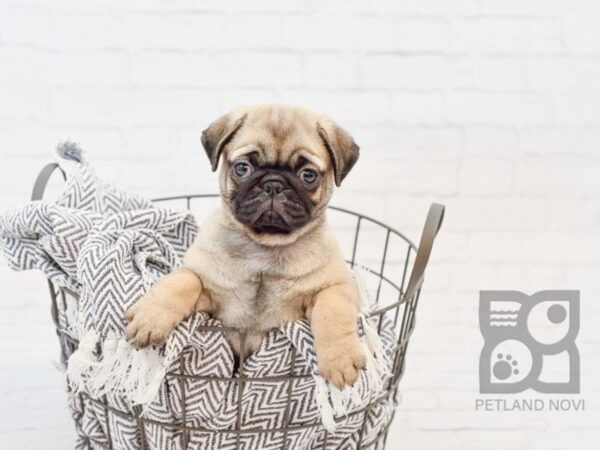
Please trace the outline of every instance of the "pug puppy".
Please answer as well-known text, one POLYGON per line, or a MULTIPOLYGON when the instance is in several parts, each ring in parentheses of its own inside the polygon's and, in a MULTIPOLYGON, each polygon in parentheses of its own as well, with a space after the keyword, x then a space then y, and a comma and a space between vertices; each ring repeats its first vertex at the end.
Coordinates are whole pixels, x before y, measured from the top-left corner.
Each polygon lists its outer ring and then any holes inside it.
POLYGON ((289 321, 306 318, 310 321, 319 368, 323 377, 339 388, 353 384, 366 360, 357 332, 357 315, 361 306, 357 287, 351 277, 337 242, 327 222, 325 213, 334 185, 339 186, 358 159, 359 149, 347 132, 323 115, 298 107, 279 105, 260 105, 239 108, 213 122, 202 134, 202 143, 214 172, 223 160, 219 179, 222 205, 199 230, 199 234, 184 258, 183 267, 166 276, 128 310, 126 336, 138 348, 162 343, 179 322, 197 311, 207 312, 227 326, 246 330, 245 339, 240 339, 237 333, 227 335, 235 352, 247 356, 258 347, 264 332, 289 321))

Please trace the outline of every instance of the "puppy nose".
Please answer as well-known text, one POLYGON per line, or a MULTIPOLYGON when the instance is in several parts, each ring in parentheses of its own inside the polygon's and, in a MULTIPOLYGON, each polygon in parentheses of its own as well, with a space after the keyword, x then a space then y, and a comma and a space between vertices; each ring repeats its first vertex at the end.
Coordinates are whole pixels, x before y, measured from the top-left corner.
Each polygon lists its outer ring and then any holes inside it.
POLYGON ((263 184, 263 188, 264 192, 270 195, 276 195, 282 192, 283 188, 283 184, 279 181, 273 180, 272 181, 268 181, 263 184))
POLYGON ((276 175, 266 175, 261 181, 261 185, 264 192, 270 195, 277 195, 283 191, 283 183, 280 176, 276 175))

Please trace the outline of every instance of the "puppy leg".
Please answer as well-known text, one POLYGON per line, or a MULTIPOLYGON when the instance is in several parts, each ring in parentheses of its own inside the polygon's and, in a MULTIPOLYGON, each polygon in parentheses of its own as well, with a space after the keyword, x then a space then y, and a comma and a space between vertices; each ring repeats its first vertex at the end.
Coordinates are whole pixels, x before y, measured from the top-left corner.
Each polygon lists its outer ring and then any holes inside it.
POLYGON ((365 366, 366 356, 358 336, 357 325, 358 305, 356 289, 349 283, 344 283, 327 288, 316 294, 312 308, 309 312, 309 318, 315 341, 315 348, 319 370, 322 376, 340 389, 355 382, 361 369, 365 366))
POLYGON ((166 276, 154 286, 136 303, 126 312, 125 318, 130 322, 126 328, 126 338, 137 347, 145 347, 149 345, 156 345, 164 342, 169 334, 182 320, 191 315, 194 311, 201 310, 208 311, 210 307, 210 299, 203 290, 202 282, 194 272, 185 267, 177 270, 166 276))

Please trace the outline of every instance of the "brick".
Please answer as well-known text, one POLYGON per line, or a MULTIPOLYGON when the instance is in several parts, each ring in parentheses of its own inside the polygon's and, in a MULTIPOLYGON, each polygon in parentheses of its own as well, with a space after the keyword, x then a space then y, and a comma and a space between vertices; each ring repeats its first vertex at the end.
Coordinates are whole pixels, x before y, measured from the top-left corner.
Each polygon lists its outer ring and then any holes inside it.
POLYGON ((144 159, 144 170, 140 171, 140 159, 129 159, 119 158, 117 165, 114 159, 98 159, 94 165, 98 173, 103 173, 106 180, 119 186, 150 198, 167 195, 173 192, 174 179, 176 178, 178 171, 174 164, 166 164, 164 160, 150 159, 144 159), (153 183, 147 183, 149 179, 154 180, 153 183))
POLYGON ((184 49, 188 50, 221 48, 224 37, 224 18, 222 14, 181 12, 169 14, 168 20, 163 20, 162 14, 134 14, 127 22, 126 42, 128 47, 136 50, 141 49, 180 50, 184 49))
POLYGON ((548 206, 548 202, 542 199, 502 198, 488 198, 475 195, 475 196, 453 199, 449 204, 449 213, 453 219, 445 225, 446 230, 466 232, 490 230, 507 231, 534 231, 548 225, 548 214, 555 209, 548 206))
POLYGON ((480 12, 483 14, 493 16, 500 16, 504 15, 513 16, 542 16, 547 14, 544 8, 540 8, 535 0, 503 0, 501 3, 494 0, 481 0, 480 12))
POLYGON ((548 202, 544 219, 546 223, 546 228, 550 231, 571 232, 575 231, 582 232, 590 232, 597 228, 600 223, 600 212, 591 207, 595 200, 591 198, 589 199, 582 199, 576 202, 566 199, 554 199, 548 202))
POLYGON ((559 13, 568 16, 579 16, 596 17, 600 16, 600 5, 593 0, 548 0, 550 1, 542 0, 535 0, 538 11, 543 11, 547 14, 555 15, 559 13))
POLYGON ((31 86, 39 84, 44 85, 49 84, 47 80, 51 79, 53 71, 52 66, 56 56, 44 50, 38 48, 0 45, 0 60, 11 63, 4 64, 0 74, 0 84, 14 86, 22 85, 31 86))
POLYGON ((282 46, 282 22, 281 15, 277 14, 253 13, 239 13, 228 17, 226 21, 225 26, 225 44, 234 48, 276 48, 282 46))
POLYGON ((559 156, 552 158, 548 158, 538 155, 527 155, 517 167, 515 179, 515 190, 523 195, 535 197, 551 197, 557 199, 575 196, 585 197, 590 196, 597 196, 598 190, 598 175, 600 168, 600 162, 596 160, 589 160, 584 157, 577 157, 559 156))
MULTIPOLYGON (((521 149, 528 154, 540 157, 544 157, 560 155, 574 157, 579 157, 583 156, 594 159, 598 156, 597 148, 600 144, 600 129, 587 127, 580 124, 569 126, 563 126, 551 128, 531 128, 520 131, 521 149)), ((556 113, 560 116, 561 112, 556 113)))
MULTIPOLYGON (((479 290, 486 289, 513 289, 531 293, 544 289, 563 285, 565 281, 563 269, 555 263, 550 263, 546 261, 542 263, 530 264, 525 256, 520 256, 510 262, 510 257, 500 258, 495 258, 493 249, 490 253, 487 248, 480 247, 481 254, 486 251, 485 258, 479 257, 477 263, 472 263, 456 265, 453 274, 455 282, 463 286, 474 286, 471 292, 465 294, 461 297, 472 299, 475 303, 479 297, 479 290), (473 279, 477 279, 477 286, 473 285, 473 279)), ((470 321, 478 321, 476 314, 470 321)), ((501 234, 497 239, 503 239, 501 234)))
POLYGON ((183 88, 166 89, 117 90, 110 94, 110 106, 113 117, 122 123, 130 125, 169 125, 175 123, 179 125, 198 124, 207 124, 215 119, 215 111, 221 111, 220 105, 221 99, 217 91, 183 88))
POLYGON ((357 58, 350 54, 345 52, 309 52, 305 58, 305 82, 307 87, 316 88, 357 88, 359 85, 359 72, 357 58))
POLYGON ((523 18, 507 17, 482 17, 460 19, 453 28, 454 42, 454 51, 482 54, 554 54, 563 52, 562 33, 561 22, 556 19, 523 18))
MULTIPOLYGON (((127 2, 113 2, 112 7, 121 14, 130 13, 141 14, 139 13, 161 15, 159 14, 178 12, 178 13, 203 12, 209 12, 217 10, 214 3, 210 0, 194 0, 193 2, 188 0, 174 0, 167 3, 161 0, 131 0, 127 2)), ((62 0, 78 4, 72 0, 62 0)), ((258 0, 257 3, 261 3, 261 0, 258 0)))
POLYGON ((395 34, 395 49, 410 52, 435 51, 444 52, 450 47, 450 28, 448 23, 445 19, 427 17, 409 18, 401 17, 394 22, 395 34))
POLYGON ((38 157, 48 157, 49 153, 56 143, 56 139, 59 139, 62 132, 55 127, 49 127, 41 125, 37 125, 34 133, 31 132, 32 125, 30 121, 22 124, 5 124, 0 127, 0 147, 3 156, 38 157))
POLYGON ((134 85, 147 86, 172 86, 192 84, 190 78, 190 58, 185 52, 173 51, 140 51, 138 52, 133 52, 130 58, 130 73, 131 80, 134 85))
POLYGON ((473 449, 488 448, 491 450, 527 450, 531 448, 531 441, 528 433, 510 431, 499 432, 495 430, 483 430, 479 431, 470 430, 457 433, 463 445, 464 450, 473 449))
POLYGON ((50 104, 49 113, 53 124, 65 126, 83 126, 94 127, 105 126, 111 122, 110 117, 109 92, 105 89, 75 88, 61 88, 52 90, 50 98, 50 104))
POLYGON ((504 57, 493 57, 495 58, 484 57, 474 61, 473 67, 474 87, 478 89, 497 91, 500 90, 527 90, 529 86, 528 79, 528 60, 524 58, 504 57))
POLYGON ((582 92, 580 93, 570 93, 566 94, 560 93, 555 96, 556 108, 556 119, 558 123, 577 126, 597 127, 600 123, 600 94, 593 92, 582 92))
MULTIPOLYGON (((309 8, 308 2, 301 0, 291 0, 284 3, 277 0, 257 0, 252 2, 248 2, 244 0, 230 0, 228 3, 229 7, 237 11, 282 12, 289 13, 302 12, 306 12, 309 8)), ((324 5, 320 4, 321 8, 324 5)))
POLYGON ((391 18, 383 16, 343 16, 324 13, 320 14, 297 14, 285 16, 283 23, 284 42, 287 46, 323 50, 337 49, 388 50, 393 49, 394 27, 391 18))
MULTIPOLYGON (((425 354, 421 355, 414 353, 410 355, 411 366, 416 370, 436 370, 436 368, 441 366, 446 367, 445 372, 456 374, 468 374, 471 376, 477 372, 478 366, 478 354, 464 354, 460 356, 454 355, 439 355, 431 359, 431 355, 425 354)), ((460 328, 455 325, 451 327, 445 327, 442 325, 438 325, 440 330, 440 335, 443 331, 449 339, 458 341, 479 340, 479 332, 477 328, 471 326, 464 328, 460 328)), ((434 409, 425 405, 421 409, 434 409)), ((430 401, 427 403, 434 403, 430 401)))
POLYGON ((394 122, 403 125, 409 124, 414 125, 418 124, 423 125, 436 125, 443 124, 445 120, 444 97, 441 92, 412 92, 397 92, 392 95, 393 108, 392 115, 394 122))
POLYGON ((438 411, 421 411, 409 412, 408 417, 414 425, 416 429, 425 430, 460 430, 468 427, 472 430, 480 429, 495 424, 495 430, 543 430, 547 427, 543 417, 539 415, 531 414, 524 412, 513 411, 502 416, 502 420, 492 420, 498 416, 489 417, 489 413, 487 414, 473 410, 468 412, 454 412, 448 415, 444 410, 438 411))
POLYGON ((225 88, 222 94, 223 112, 228 111, 240 105, 245 105, 266 103, 279 101, 275 89, 263 88, 225 88))
POLYGON ((205 72, 210 70, 212 79, 219 85, 241 87, 246 88, 250 87, 254 88, 295 87, 302 84, 302 60, 299 54, 294 52, 272 51, 232 51, 214 56, 214 66, 204 67, 205 72))
POLYGON ((487 196, 502 197, 511 193, 513 185, 514 171, 514 163, 505 159, 497 159, 472 157, 462 162, 459 175, 460 193, 466 197, 474 197, 487 196))
MULTIPOLYGON (((387 441, 390 448, 400 448, 410 441, 411 449, 418 450, 439 450, 440 441, 444 443, 444 448, 451 450, 458 450, 462 448, 460 442, 454 433, 446 431, 422 431, 410 430, 406 431, 400 430, 396 431, 395 427, 391 427, 387 441)), ((399 417, 395 420, 407 420, 403 417, 399 417)))
MULTIPOLYGON (((596 281, 597 268, 595 264, 574 263, 565 268, 565 285, 581 291, 585 297, 593 296, 596 297, 599 290, 596 281)), ((588 331, 595 329, 595 325, 591 325, 591 328, 585 327, 588 331)), ((598 309, 596 305, 591 305, 585 309, 590 307, 596 310, 598 309)), ((595 365, 593 361, 590 365, 593 367, 595 365)), ((585 314, 582 320, 585 320, 585 314)), ((592 322, 596 319, 590 319, 592 322)))
POLYGON ((169 156, 179 152, 178 139, 178 133, 174 127, 163 127, 154 126, 150 127, 134 127, 128 134, 128 152, 120 157, 139 161, 142 157, 144 160, 153 159, 167 159, 169 156))
POLYGON ((462 144, 462 138, 460 130, 455 127, 445 126, 428 127, 412 126, 403 127, 395 126, 377 126, 367 128, 357 127, 353 133, 359 144, 369 149, 370 155, 387 158, 397 161, 409 162, 414 160, 427 161, 458 162, 462 144))
POLYGON ((402 392, 402 403, 403 407, 413 410, 433 410, 439 407, 439 402, 437 398, 436 394, 425 390, 407 390, 402 392))
POLYGON ((597 60, 593 58, 579 57, 566 58, 562 57, 541 57, 537 58, 532 58, 529 63, 529 75, 530 83, 538 89, 556 90, 555 91, 565 90, 582 91, 580 90, 590 89, 594 90, 596 86, 595 80, 600 74, 600 65, 597 60))
POLYGON ((570 54, 587 54, 598 55, 600 52, 600 45, 597 38, 597 31, 600 26, 600 18, 596 17, 576 17, 571 19, 566 20, 565 27, 565 36, 566 46, 570 54))
MULTIPOLYGON (((466 155, 471 156, 496 156, 511 159, 517 155, 520 149, 519 137, 515 129, 509 126, 500 127, 498 126, 474 126, 468 125, 465 130, 464 151, 466 155)), ((527 132, 531 129, 529 129, 523 132, 527 132)))
POLYGON ((49 111, 49 95, 48 90, 34 86, 28 87, 22 86, 16 87, 8 85, 0 86, 0 96, 4 105, 9 105, 4 107, 0 111, 0 120, 4 120, 8 122, 15 121, 25 121, 29 123, 32 121, 43 121, 48 119, 49 111))
POLYGON ((515 231, 509 232, 500 232, 482 231, 471 233, 469 247, 468 251, 470 256, 481 262, 512 263, 523 261, 527 254, 525 250, 524 245, 529 236, 524 233, 515 231))
POLYGON ((389 120, 391 105, 390 98, 385 92, 364 90, 320 91, 301 89, 299 90, 289 90, 283 98, 284 102, 303 105, 330 115, 341 125, 372 125, 384 123, 389 120))
POLYGON ((365 159, 354 170, 354 176, 359 179, 369 179, 369 188, 376 192, 388 191, 403 194, 423 195, 428 194, 451 195, 458 190, 458 164, 451 162, 442 165, 434 163, 415 161, 408 163, 393 171, 386 170, 390 164, 389 160, 374 161, 365 159), (423 180, 428 180, 424 184, 423 180), (369 176, 374 174, 378 176, 369 176))
POLYGON ((474 14, 480 12, 480 5, 478 0, 456 0, 451 3, 443 0, 407 0, 400 2, 392 0, 386 0, 384 3, 385 7, 382 11, 410 15, 416 15, 420 14, 436 16, 442 14, 462 15, 465 14, 474 14))
POLYGON ((545 125, 554 123, 554 105, 551 97, 538 93, 503 93, 472 91, 456 91, 449 94, 447 98, 447 110, 448 118, 451 123, 466 123, 481 125, 545 125))
POLYGON ((437 55, 410 55, 377 53, 379 54, 368 54, 363 58, 361 66, 363 81, 366 86, 373 86, 393 88, 444 88, 458 86, 469 86, 472 77, 467 59, 437 55))
POLYGON ((533 431, 529 433, 532 443, 531 450, 562 449, 572 449, 591 450, 596 449, 600 434, 596 428, 593 426, 586 430, 579 430, 574 433, 570 432, 566 433, 562 430, 551 429, 543 431, 533 431))
POLYGON ((47 71, 49 78, 48 83, 53 86, 66 87, 96 87, 100 86, 115 87, 122 87, 128 84, 129 65, 127 53, 122 51, 102 51, 79 51, 60 53, 51 61, 51 70, 47 71))
POLYGON ((0 41, 4 43, 21 45, 26 44, 36 44, 44 42, 49 39, 57 32, 56 13, 52 12, 44 14, 38 14, 32 13, 32 10, 27 8, 15 8, 3 7, 0 31, 0 41))

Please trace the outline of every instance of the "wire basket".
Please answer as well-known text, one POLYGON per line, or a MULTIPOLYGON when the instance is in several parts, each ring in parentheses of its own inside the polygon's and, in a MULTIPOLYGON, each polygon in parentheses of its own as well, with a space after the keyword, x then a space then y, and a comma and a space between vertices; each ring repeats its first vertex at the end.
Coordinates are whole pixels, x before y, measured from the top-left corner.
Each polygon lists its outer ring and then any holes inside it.
MULTIPOLYGON (((360 418, 361 423, 358 440, 352 449, 384 449, 393 414, 375 438, 363 443, 363 435, 369 411, 379 403, 389 401, 398 402, 398 385, 404 374, 407 346, 415 325, 415 314, 420 295, 424 274, 435 238, 443 220, 444 205, 431 204, 418 248, 403 234, 379 221, 349 210, 329 205, 328 219, 335 231, 350 268, 360 264, 364 270, 370 301, 370 317, 381 335, 383 320, 393 323, 396 345, 391 356, 392 374, 381 394, 362 407, 348 414, 360 418)), ((323 433, 321 441, 323 450, 334 448, 330 443, 330 434, 323 427, 320 421, 308 424, 296 425, 288 424, 294 381, 312 376, 295 374, 293 363, 289 375, 282 377, 246 377, 242 372, 233 377, 218 377, 204 376, 197 379, 236 384, 240 392, 250 383, 287 383, 286 422, 283 427, 268 429, 248 429, 240 420, 242 395, 238 396, 238 414, 235 429, 219 430, 195 427, 186 420, 186 409, 184 401, 180 422, 159 422, 143 417, 140 408, 120 409, 110 405, 106 398, 95 399, 83 392, 75 394, 81 411, 92 406, 102 408, 106 421, 105 425, 108 444, 95 441, 82 430, 78 417, 74 415, 75 424, 87 447, 93 449, 114 449, 108 417, 114 415, 136 422, 140 449, 147 449, 147 426, 150 424, 181 432, 182 448, 186 448, 193 433, 228 433, 235 436, 235 449, 258 450, 247 446, 244 434, 269 433, 280 442, 281 450, 292 450, 288 434, 312 427, 323 433)), ((48 280, 51 302, 51 313, 61 347, 61 361, 65 366, 70 355, 77 349, 78 343, 67 331, 65 316, 68 296, 77 301, 77 295, 67 289, 56 286, 48 280)), ((157 198, 154 202, 167 207, 188 209, 200 218, 209 213, 218 202, 218 194, 196 194, 157 198)), ((42 199, 49 178, 59 165, 51 163, 41 171, 34 185, 32 200, 42 199)), ((195 377, 183 373, 183 359, 179 369, 167 373, 165 378, 178 381, 184 399, 186 382, 195 377)), ((238 333, 241 342, 245 337, 245 331, 227 327, 201 327, 201 333, 238 333)), ((241 355, 240 368, 245 363, 241 355)))

